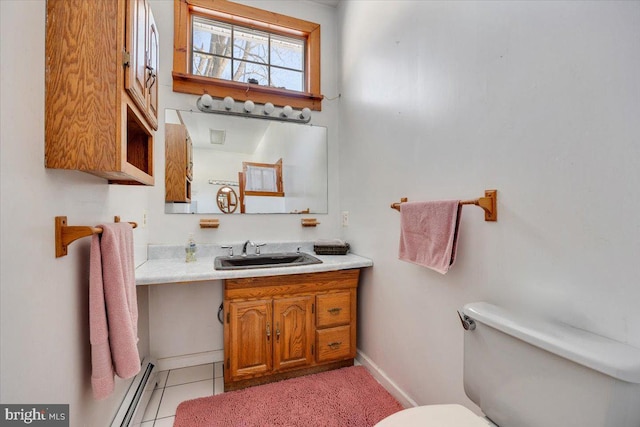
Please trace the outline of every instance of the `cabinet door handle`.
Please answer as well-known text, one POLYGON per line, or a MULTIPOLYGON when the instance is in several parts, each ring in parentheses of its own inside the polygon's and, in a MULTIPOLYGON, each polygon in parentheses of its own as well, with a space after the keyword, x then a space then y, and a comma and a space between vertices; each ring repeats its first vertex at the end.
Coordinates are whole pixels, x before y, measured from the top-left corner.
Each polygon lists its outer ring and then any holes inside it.
POLYGON ((269 340, 271 335, 270 325, 271 324, 267 323, 266 328, 266 334, 267 340, 269 340))
POLYGON ((146 65, 146 69, 147 69, 149 73, 145 82, 145 87, 149 89, 151 89, 155 83, 156 81, 156 74, 154 68, 149 65, 146 65), (150 85, 149 82, 150 79, 154 79, 150 85))
POLYGON ((280 335, 279 321, 278 323, 277 321, 276 330, 276 336, 278 341, 279 341, 280 335))
POLYGON ((333 350, 334 350, 340 347, 342 343, 343 342, 333 342, 326 344, 333 350))
POLYGON ((337 307, 335 307, 327 310, 330 314, 335 315, 339 314, 342 309, 343 308, 337 307))

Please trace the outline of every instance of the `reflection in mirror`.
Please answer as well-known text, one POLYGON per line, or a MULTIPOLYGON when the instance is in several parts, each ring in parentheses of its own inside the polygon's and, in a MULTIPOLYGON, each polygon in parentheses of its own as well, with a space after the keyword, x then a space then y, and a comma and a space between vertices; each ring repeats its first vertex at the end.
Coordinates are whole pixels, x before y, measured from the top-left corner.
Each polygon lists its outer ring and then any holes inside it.
POLYGON ((222 213, 228 214, 236 211, 238 204, 238 200, 237 195, 234 189, 228 186, 224 186, 218 189, 217 196, 216 196, 218 207, 222 213))
MULTIPOLYGON (((191 196, 183 202, 167 199, 165 205, 165 213, 239 214, 244 213, 327 213, 328 208, 327 129, 322 127, 303 124, 166 109, 165 124, 182 125, 188 141, 190 164, 184 167, 190 171, 191 177, 171 178, 167 171, 165 182, 167 194, 176 181, 182 187, 186 180, 191 196), (222 191, 225 187, 233 191, 222 191), (231 203, 235 197, 235 206, 231 203)), ((170 152, 166 150, 166 165, 174 164, 175 160, 170 152)), ((171 141, 167 140, 167 148, 171 141)))

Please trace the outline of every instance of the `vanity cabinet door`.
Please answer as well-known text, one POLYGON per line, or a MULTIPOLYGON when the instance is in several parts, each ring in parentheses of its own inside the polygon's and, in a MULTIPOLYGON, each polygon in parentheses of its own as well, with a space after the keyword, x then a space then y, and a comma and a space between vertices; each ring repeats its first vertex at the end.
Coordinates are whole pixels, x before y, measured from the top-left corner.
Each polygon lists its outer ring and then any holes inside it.
POLYGON ((275 340, 274 345, 274 370, 282 370, 294 367, 298 367, 312 364, 313 359, 311 346, 313 342, 313 317, 312 312, 313 296, 300 296, 298 297, 275 299, 273 303, 274 309, 275 340))
POLYGON ((257 301, 230 302, 228 309, 229 347, 227 368, 224 375, 234 380, 258 376, 272 371, 273 364, 272 355, 272 346, 274 329, 272 323, 272 300, 259 300, 257 301))

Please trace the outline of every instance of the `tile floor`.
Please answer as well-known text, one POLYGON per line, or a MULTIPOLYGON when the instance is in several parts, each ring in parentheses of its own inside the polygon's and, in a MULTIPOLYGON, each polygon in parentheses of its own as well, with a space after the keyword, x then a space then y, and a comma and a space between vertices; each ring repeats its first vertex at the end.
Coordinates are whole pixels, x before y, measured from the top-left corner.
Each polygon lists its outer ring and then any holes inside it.
POLYGON ((142 427, 169 427, 173 426, 177 405, 186 400, 224 393, 222 362, 209 364, 158 372, 158 384, 151 397, 143 418, 142 427))

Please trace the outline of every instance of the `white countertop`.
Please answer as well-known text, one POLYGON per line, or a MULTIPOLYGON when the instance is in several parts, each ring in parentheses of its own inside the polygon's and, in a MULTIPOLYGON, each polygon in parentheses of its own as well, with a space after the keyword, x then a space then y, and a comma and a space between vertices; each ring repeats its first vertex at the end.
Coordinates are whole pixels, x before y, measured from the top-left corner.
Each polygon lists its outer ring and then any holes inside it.
POLYGON ((257 268, 237 270, 214 270, 214 255, 210 255, 199 257, 196 262, 187 263, 184 258, 154 258, 148 260, 137 268, 135 272, 137 285, 145 285, 202 281, 229 279, 234 278, 257 277, 309 273, 330 271, 369 267, 373 266, 373 260, 350 253, 343 255, 316 255, 312 250, 306 252, 321 260, 322 264, 316 264, 300 266, 257 268))

